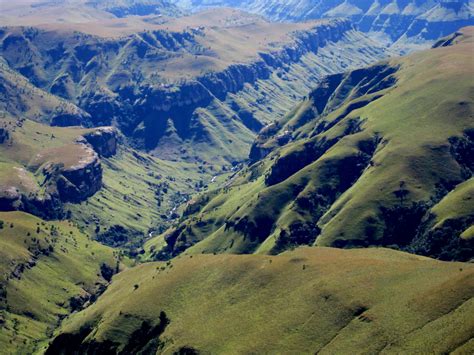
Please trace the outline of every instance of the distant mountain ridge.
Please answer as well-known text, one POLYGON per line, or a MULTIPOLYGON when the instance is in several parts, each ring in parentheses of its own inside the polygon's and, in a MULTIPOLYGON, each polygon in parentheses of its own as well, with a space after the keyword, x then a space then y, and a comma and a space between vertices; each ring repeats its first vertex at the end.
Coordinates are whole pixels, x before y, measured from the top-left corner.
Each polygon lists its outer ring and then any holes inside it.
POLYGON ((0 5, 0 25, 26 25, 49 24, 60 24, 64 25, 69 24, 86 23, 106 21, 134 16, 178 17, 185 13, 181 8, 167 0, 24 0, 19 2, 9 3, 3 1, 0 5))
MULTIPOLYGON (((222 32, 210 25, 178 31, 159 30, 142 32, 122 38, 105 38, 66 31, 47 31, 35 28, 21 27, 0 28, 0 53, 6 65, 28 79, 36 87, 77 105, 81 114, 63 116, 51 123, 64 126, 72 125, 97 126, 116 125, 133 142, 134 146, 151 151, 164 158, 211 161, 220 163, 244 160, 256 132, 271 119, 280 116, 298 99, 304 96, 322 75, 343 70, 348 66, 363 65, 379 60, 389 54, 383 46, 366 38, 346 20, 326 20, 304 24, 290 24, 282 31, 275 25, 251 16, 250 26, 229 25, 222 32), (340 55, 336 62, 327 55, 320 57, 319 52, 329 50, 340 55), (251 45, 246 38, 251 35, 257 36, 257 32, 264 33, 251 45), (237 35, 227 34, 235 29, 237 35), (297 72, 291 70, 296 65, 297 72), (299 85, 292 84, 298 80, 299 85)), ((230 10, 228 15, 216 15, 217 19, 243 19, 247 16, 236 10, 230 10)), ((6 96, 16 97, 13 88, 6 96)), ((10 108, 12 114, 18 114, 17 109, 10 108)), ((215 16, 215 12, 208 11, 208 16, 215 16)))
POLYGON ((460 28, 474 23, 474 8, 472 2, 468 0, 342 0, 291 0, 287 1, 275 0, 259 0, 255 1, 243 0, 239 1, 231 0, 175 0, 176 4, 188 9, 197 9, 205 7, 224 6, 238 7, 254 13, 260 14, 272 20, 281 21, 299 21, 319 18, 348 17, 364 32, 382 32, 389 36, 390 40, 394 42, 408 38, 417 38, 423 40, 433 40, 446 35, 460 28))
POLYGON ((85 2, 86 5, 107 11, 120 18, 132 15, 143 16, 157 14, 161 15, 174 16, 182 14, 180 10, 168 0, 90 0, 85 2))

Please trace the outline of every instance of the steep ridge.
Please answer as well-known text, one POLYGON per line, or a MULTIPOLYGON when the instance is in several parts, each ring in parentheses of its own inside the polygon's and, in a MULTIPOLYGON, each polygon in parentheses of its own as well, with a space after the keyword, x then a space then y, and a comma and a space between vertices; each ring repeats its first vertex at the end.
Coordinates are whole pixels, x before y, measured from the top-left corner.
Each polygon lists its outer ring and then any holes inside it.
POLYGON ((363 69, 327 77, 305 100, 283 119, 263 129, 250 154, 254 163, 234 176, 221 190, 199 196, 190 202, 180 223, 147 245, 148 254, 154 258, 169 258, 191 247, 187 253, 215 252, 248 253, 277 253, 298 245, 349 247, 385 245, 448 260, 470 260, 474 255, 472 232, 473 215, 472 194, 472 87, 473 67, 469 64, 473 46, 473 27, 461 30, 455 45, 432 49, 363 69))
POLYGON ((199 255, 179 258, 168 263, 147 263, 117 275, 111 285, 95 304, 66 320, 45 354, 102 353, 158 353, 163 354, 230 353, 295 353, 348 354, 353 352, 394 354, 401 353, 471 353, 474 347, 471 340, 473 321, 474 270, 471 264, 441 262, 387 249, 340 250, 327 248, 301 248, 278 256, 238 255, 199 255))
POLYGON ((466 0, 445 1, 441 0, 430 1, 422 0, 381 0, 374 1, 352 0, 319 0, 303 1, 295 0, 291 1, 271 0, 248 1, 244 0, 238 1, 177 0, 176 3, 186 8, 191 9, 221 6, 227 6, 236 7, 265 16, 270 19, 280 21, 299 21, 311 19, 329 17, 349 17, 364 32, 384 34, 391 43, 399 41, 399 45, 405 46, 409 43, 426 40, 434 40, 440 37, 447 35, 461 27, 474 24, 474 10, 470 1, 466 0))
MULTIPOLYGON (((44 90, 73 102, 90 115, 90 123, 95 126, 116 125, 130 140, 134 146, 168 159, 202 160, 219 164, 243 160, 256 132, 271 119, 277 118, 307 91, 310 85, 321 76, 345 67, 367 64, 384 57, 388 54, 381 46, 365 38, 346 21, 327 21, 297 25, 287 25, 281 29, 262 20, 233 11, 217 15, 211 11, 210 15, 225 22, 243 21, 243 24, 225 25, 223 32, 211 26, 184 29, 180 32, 160 30, 142 33, 118 39, 108 39, 76 33, 68 33, 27 28, 6 28, 0 33, 1 54, 10 67, 27 77, 33 84, 44 90), (244 39, 258 32, 262 42, 253 49, 244 51, 235 58, 232 53, 238 53, 244 39), (234 30, 238 39, 228 37, 234 30), (307 80, 295 84, 301 77, 307 80)), ((69 120, 57 120, 56 124, 70 124, 69 120)))

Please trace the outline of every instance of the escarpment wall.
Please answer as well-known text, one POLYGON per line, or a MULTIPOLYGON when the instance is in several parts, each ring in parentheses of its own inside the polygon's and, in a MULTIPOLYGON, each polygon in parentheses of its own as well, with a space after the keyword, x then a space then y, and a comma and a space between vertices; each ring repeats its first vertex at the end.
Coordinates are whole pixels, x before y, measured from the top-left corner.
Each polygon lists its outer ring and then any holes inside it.
POLYGON ((221 72, 213 73, 204 76, 197 79, 210 92, 216 97, 220 99, 224 99, 227 93, 234 93, 242 89, 246 83, 253 83, 261 79, 268 79, 271 74, 274 70, 287 64, 291 64, 299 61, 301 57, 309 52, 317 52, 319 48, 324 46, 329 42, 338 42, 346 32, 354 29, 351 23, 345 20, 338 20, 327 24, 317 26, 308 31, 299 31, 294 33, 294 42, 277 51, 266 53, 259 53, 260 59, 252 63, 233 65, 221 72))
POLYGON ((381 45, 368 53, 364 49, 376 45, 354 29, 350 22, 345 20, 327 20, 307 29, 290 33, 291 39, 287 44, 276 43, 274 49, 255 54, 255 60, 228 65, 224 70, 212 71, 215 66, 207 65, 203 73, 196 72, 186 57, 211 63, 220 57, 206 42, 207 31, 201 28, 189 29, 182 32, 149 31, 118 39, 105 39, 78 33, 73 36, 33 29, 6 29, 0 32, 0 53, 11 68, 21 73, 41 88, 73 102, 90 116, 79 117, 65 113, 53 118, 52 125, 117 126, 135 147, 149 151, 163 158, 183 159, 182 149, 187 151, 189 159, 227 162, 240 161, 246 158, 253 138, 259 129, 285 112, 314 86, 322 76, 345 70, 353 65, 361 65, 386 57, 386 50, 381 45), (196 143, 209 144, 217 151, 228 150, 225 157, 210 152, 203 146, 196 149, 196 143), (190 68, 190 73, 175 73, 180 64, 190 68), (338 52, 339 60, 334 63, 332 51, 338 52), (331 46, 331 53, 318 54, 331 46), (37 63, 35 70, 31 70, 30 61, 37 63), (21 49, 25 55, 16 56, 21 49), (223 126, 216 131, 215 125, 223 126), (341 41, 345 44, 340 46, 336 45, 341 41))
MULTIPOLYGON (((225 101, 228 95, 237 93, 243 90, 246 85, 252 85, 261 80, 268 80, 276 70, 289 66, 300 61, 303 56, 309 53, 317 53, 319 49, 331 42, 339 42, 347 32, 355 30, 350 22, 345 20, 338 20, 316 26, 308 31, 301 31, 293 33, 294 41, 281 49, 266 53, 260 53, 255 61, 248 63, 231 65, 223 71, 209 73, 175 86, 162 88, 158 87, 147 87, 142 91, 133 95, 130 99, 136 102, 137 120, 132 124, 133 128, 128 127, 135 137, 144 137, 146 149, 153 149, 158 143, 170 118, 179 135, 183 138, 187 138, 188 126, 190 117, 197 108, 205 108, 214 100, 225 101), (140 125, 143 117, 146 117, 144 131, 140 125), (135 130, 140 126, 140 131, 135 130)), ((235 113, 240 120, 244 121, 244 118, 235 113)), ((261 123, 257 126, 261 128, 261 123)))

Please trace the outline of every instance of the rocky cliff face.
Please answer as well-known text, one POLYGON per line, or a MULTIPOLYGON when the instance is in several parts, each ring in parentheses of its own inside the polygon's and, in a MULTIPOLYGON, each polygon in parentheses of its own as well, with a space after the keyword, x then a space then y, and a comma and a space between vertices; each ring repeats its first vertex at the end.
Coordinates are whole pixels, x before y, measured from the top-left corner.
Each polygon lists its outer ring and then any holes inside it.
POLYGON ((9 138, 9 132, 7 128, 1 127, 0 128, 0 144, 2 144, 6 142, 9 138))
MULTIPOLYGON (((0 199, 0 211, 21 210, 47 219, 60 218, 65 216, 64 203, 79 203, 86 200, 102 188, 102 176, 103 172, 100 157, 108 158, 116 154, 118 134, 115 128, 109 127, 101 127, 85 134, 74 143, 59 148, 58 153, 49 160, 39 162, 44 181, 41 182, 41 189, 36 181, 28 177, 28 173, 25 168, 14 167, 10 174, 18 174, 19 185, 12 184, 1 186, 0 199), (73 155, 73 163, 70 159, 71 154, 73 155)), ((2 128, 1 132, 9 132, 2 128)))
POLYGON ((83 146, 85 155, 81 157, 77 164, 73 166, 65 168, 62 164, 53 163, 47 164, 42 168, 45 179, 43 183, 44 191, 42 192, 27 193, 14 186, 10 186, 2 187, 0 194, 0 211, 24 211, 46 219, 57 219, 65 217, 64 203, 70 202, 75 203, 82 202, 99 191, 102 185, 102 168, 98 156, 90 147, 83 146))
POLYGON ((75 165, 62 169, 55 166, 48 166, 44 168, 45 174, 48 178, 52 179, 51 183, 55 182, 61 202, 72 202, 77 203, 85 200, 100 190, 102 183, 102 167, 97 153, 90 147, 83 145, 84 154, 75 165))
POLYGON ((118 134, 117 130, 113 127, 101 127, 96 129, 89 133, 84 134, 83 136, 86 142, 91 145, 97 154, 101 157, 111 157, 115 155, 117 151, 118 139, 118 134))

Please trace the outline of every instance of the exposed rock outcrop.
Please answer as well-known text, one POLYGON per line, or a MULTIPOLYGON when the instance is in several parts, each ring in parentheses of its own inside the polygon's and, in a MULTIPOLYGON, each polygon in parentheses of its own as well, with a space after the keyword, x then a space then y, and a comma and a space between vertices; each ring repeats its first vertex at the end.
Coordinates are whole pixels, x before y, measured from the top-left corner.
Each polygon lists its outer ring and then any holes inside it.
MULTIPOLYGON (((85 200, 100 190, 102 183, 102 167, 97 153, 89 147, 85 146, 84 149, 86 153, 76 165, 62 170, 60 169, 56 181, 58 194, 62 202, 73 202, 77 203, 85 200)), ((54 179, 54 172, 50 176, 54 179)), ((54 171, 55 167, 51 167, 54 171)))
POLYGON ((84 135, 83 136, 86 142, 90 144, 100 157, 104 157, 107 158, 115 155, 117 151, 118 137, 118 131, 113 127, 102 127, 84 135))
POLYGON ((9 138, 9 132, 6 128, 0 127, 0 144, 2 144, 6 142, 9 138))
POLYGON ((102 186, 102 168, 98 153, 89 145, 84 143, 77 143, 72 145, 75 149, 68 146, 59 152, 66 154, 78 154, 73 164, 69 161, 67 157, 56 159, 56 157, 49 161, 44 162, 41 167, 44 180, 41 184, 31 177, 25 168, 13 167, 12 174, 17 173, 20 181, 16 184, 2 186, 0 190, 0 211, 10 211, 17 210, 27 212, 45 219, 59 219, 65 217, 64 203, 79 203, 94 195, 102 186))
POLYGON ((78 126, 85 125, 85 126, 89 125, 89 122, 90 116, 86 115, 82 115, 78 113, 75 114, 71 113, 66 113, 64 114, 60 114, 52 117, 51 122, 50 121, 51 126, 67 127, 70 126, 78 126))
POLYGON ((41 195, 37 194, 27 194, 20 191, 15 186, 8 186, 0 190, 0 211, 24 211, 45 219, 58 219, 64 217, 63 204, 58 195, 55 189, 52 189, 48 186, 46 186, 46 190, 44 194, 41 195))

